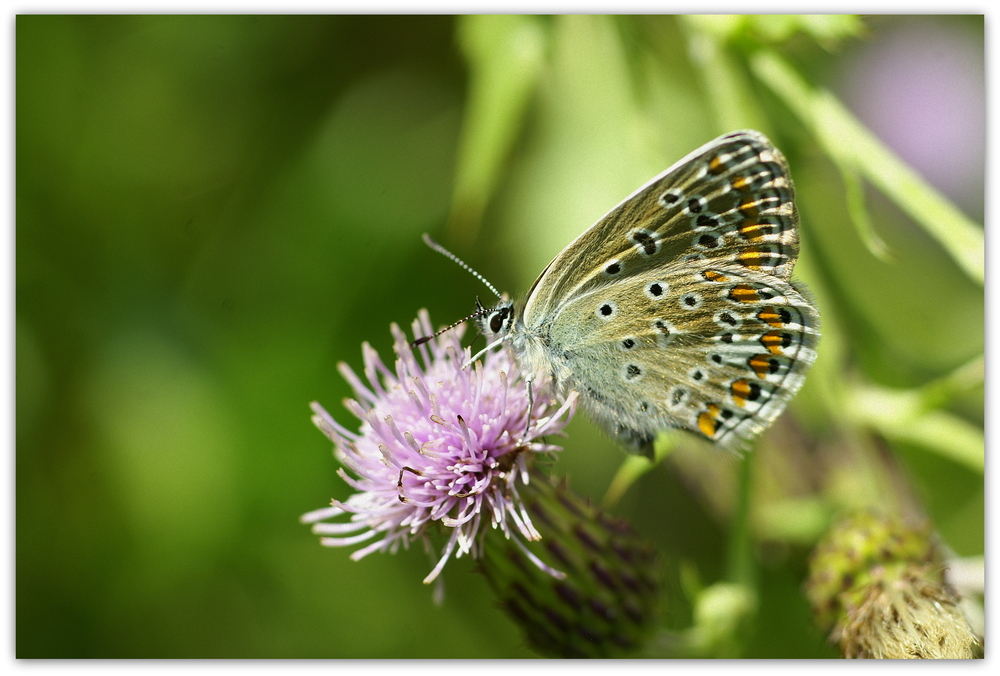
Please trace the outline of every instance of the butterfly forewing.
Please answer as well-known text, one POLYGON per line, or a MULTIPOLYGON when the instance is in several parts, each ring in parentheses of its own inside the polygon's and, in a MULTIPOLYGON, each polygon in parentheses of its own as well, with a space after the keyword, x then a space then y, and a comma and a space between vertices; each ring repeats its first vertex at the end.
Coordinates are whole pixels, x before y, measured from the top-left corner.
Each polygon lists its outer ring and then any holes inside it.
POLYGON ((720 263, 733 263, 753 271, 789 280, 798 254, 797 216, 792 186, 784 156, 756 131, 744 131, 732 133, 695 151, 630 196, 580 236, 549 265, 529 292, 524 317, 529 327, 552 313, 556 305, 602 285, 691 258, 720 263))

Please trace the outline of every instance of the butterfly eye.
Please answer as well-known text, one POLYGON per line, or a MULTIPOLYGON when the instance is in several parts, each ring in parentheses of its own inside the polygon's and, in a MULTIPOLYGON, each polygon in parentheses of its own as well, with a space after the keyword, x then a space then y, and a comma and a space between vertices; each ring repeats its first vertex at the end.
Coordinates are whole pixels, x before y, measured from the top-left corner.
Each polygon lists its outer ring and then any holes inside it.
POLYGON ((495 312, 490 316, 489 325, 490 330, 494 333, 499 333, 503 327, 507 313, 506 309, 495 312))

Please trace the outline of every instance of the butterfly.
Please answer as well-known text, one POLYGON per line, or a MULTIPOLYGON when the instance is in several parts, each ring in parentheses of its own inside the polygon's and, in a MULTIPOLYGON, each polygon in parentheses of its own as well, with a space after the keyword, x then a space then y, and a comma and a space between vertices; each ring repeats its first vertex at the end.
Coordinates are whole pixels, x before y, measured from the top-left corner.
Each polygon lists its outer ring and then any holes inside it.
POLYGON ((596 423, 630 451, 651 457, 657 432, 671 428, 686 430, 725 449, 740 453, 779 415, 799 388, 816 356, 819 316, 816 306, 790 281, 799 250, 798 217, 788 165, 782 153, 760 132, 745 129, 724 135, 697 149, 637 190, 574 240, 550 262, 521 300, 505 300, 479 314, 478 327, 492 344, 508 343, 530 379, 547 374, 557 397, 577 390, 582 406, 596 423))

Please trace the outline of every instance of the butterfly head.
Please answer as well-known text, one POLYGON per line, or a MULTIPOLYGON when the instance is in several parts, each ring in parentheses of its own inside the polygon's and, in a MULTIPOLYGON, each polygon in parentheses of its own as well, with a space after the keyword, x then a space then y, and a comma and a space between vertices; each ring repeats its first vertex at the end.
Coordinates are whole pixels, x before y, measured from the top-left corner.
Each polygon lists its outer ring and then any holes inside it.
POLYGON ((513 325, 515 314, 513 301, 503 300, 491 309, 484 308, 480 305, 481 314, 477 322, 481 332, 489 343, 499 340, 503 340, 508 336, 513 325))

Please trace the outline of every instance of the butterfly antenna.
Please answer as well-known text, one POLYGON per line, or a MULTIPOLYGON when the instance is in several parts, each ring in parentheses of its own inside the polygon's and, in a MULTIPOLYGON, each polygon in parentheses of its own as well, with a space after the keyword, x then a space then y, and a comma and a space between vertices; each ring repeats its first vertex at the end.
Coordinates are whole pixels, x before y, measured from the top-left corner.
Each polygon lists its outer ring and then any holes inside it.
POLYGON ((491 309, 483 307, 478 298, 476 301, 477 307, 477 311, 466 317, 457 321, 452 324, 441 329, 431 335, 418 338, 410 343, 411 348, 421 345, 435 338, 443 333, 452 329, 466 321, 485 316, 491 309))
POLYGON ((427 246, 448 258, 463 268, 474 276, 491 290, 498 298, 502 299, 500 292, 488 281, 479 273, 455 255, 433 240, 425 233, 423 236, 423 240, 427 246))

